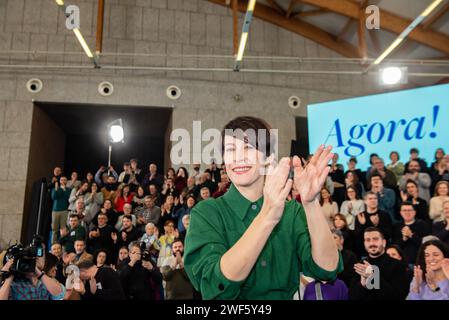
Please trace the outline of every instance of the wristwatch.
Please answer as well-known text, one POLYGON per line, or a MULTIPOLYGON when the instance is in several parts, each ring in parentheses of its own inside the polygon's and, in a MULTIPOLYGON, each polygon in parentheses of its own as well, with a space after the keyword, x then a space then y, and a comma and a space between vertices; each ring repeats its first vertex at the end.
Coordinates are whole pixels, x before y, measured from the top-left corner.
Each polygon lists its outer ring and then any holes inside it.
POLYGON ((42 271, 41 273, 37 278, 38 280, 42 280, 41 279, 45 274, 46 273, 42 271))

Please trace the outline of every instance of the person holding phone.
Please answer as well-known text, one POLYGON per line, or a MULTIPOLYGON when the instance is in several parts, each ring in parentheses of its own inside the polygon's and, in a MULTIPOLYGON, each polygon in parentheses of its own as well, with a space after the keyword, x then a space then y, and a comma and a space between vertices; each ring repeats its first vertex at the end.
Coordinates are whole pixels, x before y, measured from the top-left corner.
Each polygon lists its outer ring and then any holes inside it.
POLYGON ((201 202, 192 209, 190 226, 186 238, 184 261, 185 270, 196 290, 200 291, 204 299, 292 299, 299 286, 300 271, 321 281, 333 280, 342 269, 342 262, 336 245, 318 201, 318 196, 329 172, 328 162, 332 159, 331 147, 320 147, 305 168, 298 157, 281 159, 276 166, 274 157, 269 151, 274 139, 270 131, 271 127, 263 120, 253 117, 238 117, 228 123, 222 132, 224 165, 232 184, 226 194, 216 199, 212 198, 201 202), (296 201, 285 202, 294 183, 301 197, 301 204, 296 201), (265 142, 250 140, 255 131, 263 132, 265 142), (288 179, 290 167, 294 167, 294 179, 288 179))

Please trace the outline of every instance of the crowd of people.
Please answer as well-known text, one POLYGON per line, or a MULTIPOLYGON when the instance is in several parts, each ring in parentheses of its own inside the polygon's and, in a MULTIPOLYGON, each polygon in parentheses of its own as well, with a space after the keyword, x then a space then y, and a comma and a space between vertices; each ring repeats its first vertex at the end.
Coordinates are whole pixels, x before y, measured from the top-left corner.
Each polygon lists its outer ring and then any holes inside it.
MULTIPOLYGON (((42 258, 37 258, 35 271, 22 278, 4 277, 0 292, 0 299, 57 299, 61 300, 98 299, 160 300, 165 299, 201 299, 201 293, 194 289, 184 269, 183 255, 185 238, 189 228, 191 210, 198 202, 222 196, 231 187, 226 171, 214 163, 201 173, 200 164, 194 164, 188 171, 184 166, 177 169, 169 168, 164 175, 159 172, 156 164, 150 164, 147 172, 139 167, 137 159, 130 159, 119 174, 113 167, 100 167, 96 173, 89 172, 82 178, 77 171, 66 177, 60 167, 55 168, 47 189, 52 199, 51 246, 42 258)), ((301 299, 353 299, 357 300, 408 299, 449 299, 449 156, 441 148, 435 152, 435 161, 429 166, 419 155, 418 150, 412 149, 407 163, 401 163, 398 152, 391 152, 388 166, 376 153, 370 156, 370 167, 365 171, 357 168, 357 158, 351 158, 345 167, 338 162, 338 154, 334 155, 327 179, 321 191, 319 200, 341 254, 344 269, 334 281, 325 283, 303 276, 300 281, 304 289, 301 299)), ((4 251, 0 260, 3 274, 8 273, 14 262, 4 260, 4 251)), ((287 200, 302 202, 299 193, 293 188, 287 200)))

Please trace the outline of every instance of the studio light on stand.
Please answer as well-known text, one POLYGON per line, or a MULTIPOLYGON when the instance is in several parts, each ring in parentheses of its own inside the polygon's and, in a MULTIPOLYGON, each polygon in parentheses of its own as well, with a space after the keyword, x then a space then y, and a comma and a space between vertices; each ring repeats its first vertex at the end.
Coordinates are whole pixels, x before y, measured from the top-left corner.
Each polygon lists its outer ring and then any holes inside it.
POLYGON ((109 145, 108 166, 108 175, 110 174, 111 158, 112 148, 112 144, 119 143, 124 143, 124 132, 122 119, 117 119, 108 124, 108 131, 109 145))

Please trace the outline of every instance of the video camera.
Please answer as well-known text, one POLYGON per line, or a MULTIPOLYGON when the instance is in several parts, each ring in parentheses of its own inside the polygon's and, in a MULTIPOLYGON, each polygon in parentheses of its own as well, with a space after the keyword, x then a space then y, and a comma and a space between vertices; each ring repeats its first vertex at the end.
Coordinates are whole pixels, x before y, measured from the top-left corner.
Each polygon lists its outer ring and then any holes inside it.
POLYGON ((17 243, 13 245, 8 248, 5 256, 7 261, 14 258, 14 263, 11 267, 10 272, 17 275, 22 275, 27 273, 34 272, 36 267, 36 258, 44 256, 44 251, 43 244, 44 242, 42 237, 38 235, 35 235, 32 240, 29 246, 25 247, 21 244, 17 243))
POLYGON ((141 260, 144 261, 148 261, 152 262, 152 259, 150 251, 146 248, 146 244, 145 242, 141 242, 140 246, 141 250, 141 260))

